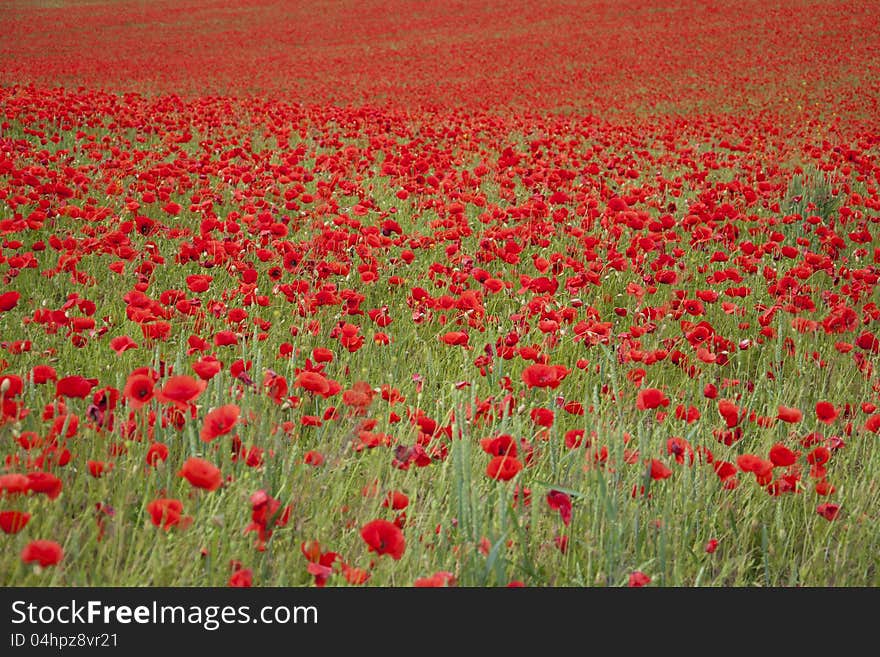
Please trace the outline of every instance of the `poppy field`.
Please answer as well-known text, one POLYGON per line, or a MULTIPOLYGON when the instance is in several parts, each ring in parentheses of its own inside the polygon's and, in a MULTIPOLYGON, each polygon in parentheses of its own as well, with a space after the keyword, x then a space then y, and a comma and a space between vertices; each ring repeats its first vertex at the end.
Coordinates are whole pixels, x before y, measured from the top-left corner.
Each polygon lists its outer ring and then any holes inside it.
POLYGON ((880 548, 880 42, 876 4, 817 0, 767 2, 495 0, 478 3, 353 2, 11 0, 1 10, 0 130, 0 584, 10 586, 876 586, 880 548))

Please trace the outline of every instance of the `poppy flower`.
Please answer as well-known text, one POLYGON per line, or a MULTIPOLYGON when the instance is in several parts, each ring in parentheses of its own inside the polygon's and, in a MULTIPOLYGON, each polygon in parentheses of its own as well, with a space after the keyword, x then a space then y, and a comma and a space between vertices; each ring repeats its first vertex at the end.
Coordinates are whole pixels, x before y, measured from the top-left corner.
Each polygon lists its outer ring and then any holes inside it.
POLYGON ((500 456, 507 455, 515 458, 517 454, 517 444, 513 437, 509 434, 502 434, 494 438, 485 438, 480 441, 481 446, 485 452, 494 456, 500 456))
POLYGON ((866 351, 869 351, 874 354, 880 354, 880 338, 879 338, 870 332, 866 331, 859 335, 855 342, 856 346, 866 351))
POLYGON ((222 363, 213 356, 206 356, 193 364, 192 367, 193 370, 199 378, 206 381, 212 378, 222 370, 222 363))
POLYGON ((547 495, 546 500, 551 509, 558 510, 564 525, 569 526, 572 516, 572 503, 569 495, 557 490, 550 490, 547 495))
POLYGON ((94 386, 98 383, 97 379, 87 379, 78 375, 61 378, 56 383, 56 396, 64 396, 70 398, 84 398, 88 396, 94 386))
POLYGON ((113 337, 109 343, 112 350, 116 352, 119 355, 128 350, 137 348, 138 346, 128 335, 113 337))
POLYGON ((369 550, 374 551, 380 555, 388 555, 397 561, 401 558, 405 550, 405 541, 402 531, 395 524, 383 519, 378 519, 369 522, 362 527, 360 531, 361 536, 368 546, 369 550))
POLYGON ((636 407, 640 410, 646 410, 658 408, 660 405, 665 407, 669 405, 669 400, 663 392, 656 388, 647 388, 639 391, 636 402, 636 407))
POLYGON ((523 381, 529 388, 536 387, 547 387, 554 389, 558 387, 563 379, 569 372, 564 366, 558 365, 553 366, 537 363, 529 366, 524 369, 521 376, 523 381))
POLYGON ((150 376, 142 374, 133 374, 128 377, 122 394, 128 399, 129 405, 132 409, 137 410, 152 399, 154 395, 154 381, 150 376))
POLYGON ((453 332, 448 332, 439 337, 440 341, 448 345, 461 346, 467 347, 468 345, 469 337, 467 333, 459 331, 451 331, 453 332))
POLYGON ((46 365, 35 365, 31 371, 31 378, 34 384, 44 384, 50 380, 57 381, 57 375, 56 371, 52 366, 46 365))
POLYGON ((772 472, 773 464, 771 461, 766 461, 755 455, 751 454, 742 454, 737 457, 737 464, 742 471, 754 473, 756 477, 765 478, 772 472))
POLYGON ((292 510, 290 506, 282 506, 281 501, 270 496, 266 491, 261 489, 253 493, 250 498, 252 510, 251 515, 251 522, 245 529, 245 533, 256 531, 258 535, 256 548, 260 551, 264 551, 266 543, 272 535, 275 527, 284 527, 289 521, 292 510))
POLYGON ((777 467, 783 467, 793 465, 797 459, 797 454, 779 442, 771 447, 769 454, 770 461, 777 467))
POLYGON ((238 420, 240 412, 239 406, 235 404, 229 404, 217 408, 211 411, 206 415, 200 434, 201 440, 205 442, 211 442, 219 436, 226 434, 234 427, 238 420))
POLYGON ((319 452, 315 450, 310 450, 304 454, 303 461, 305 464, 317 467, 323 465, 325 459, 323 455, 319 452))
POLYGON ((828 521, 831 521, 837 518, 839 514, 840 506, 832 503, 824 503, 817 506, 816 512, 828 521))
POLYGON ((358 381, 353 384, 351 389, 344 391, 342 400, 344 404, 362 411, 368 408, 372 402, 375 393, 368 383, 362 381, 358 381))
POLYGON ((553 425, 554 417, 554 413, 552 410, 544 408, 536 408, 531 411, 530 415, 532 420, 536 425, 549 428, 553 425))
POLYGON ((15 534, 25 527, 29 521, 31 517, 29 513, 17 511, 2 511, 0 514, 0 529, 7 534, 15 534))
POLYGON ((312 358, 314 362, 319 363, 332 362, 334 357, 333 352, 330 350, 322 347, 318 347, 312 350, 312 358))
POLYGON ((192 522, 192 518, 182 516, 183 506, 182 501, 175 499, 163 498, 159 498, 148 503, 146 509, 150 515, 151 521, 154 525, 167 531, 172 527, 178 526, 184 528, 192 522))
POLYGON ((16 307, 21 296, 19 292, 14 290, 0 294, 0 311, 6 312, 16 307))
POLYGON ((708 541, 704 547, 704 551, 709 554, 711 554, 715 552, 718 546, 719 542, 718 540, 713 538, 708 541))
POLYGON ((0 474, 0 494, 10 495, 14 495, 26 493, 29 489, 29 481, 27 476, 16 473, 0 474))
POLYGON ((487 476, 494 480, 506 481, 512 479, 523 467, 522 463, 515 457, 507 455, 503 455, 494 457, 487 466, 486 472, 487 476))
POLYGON ((213 277, 209 275, 197 274, 186 276, 186 283, 188 288, 191 292, 198 293, 204 292, 208 290, 213 279, 213 277))
POLYGON ((252 587, 253 581, 253 573, 252 569, 246 568, 242 568, 233 573, 228 582, 229 587, 247 588, 252 587))
POLYGON ((169 378, 165 383, 162 389, 156 392, 156 398, 161 402, 174 404, 177 408, 185 409, 187 405, 195 400, 207 388, 207 382, 187 375, 177 375, 169 378))
POLYGON ((344 562, 340 562, 341 566, 341 570, 347 582, 353 585, 361 585, 366 583, 370 579, 370 574, 367 570, 350 566, 344 562))
POLYGON ((824 446, 819 446, 812 450, 807 456, 807 462, 812 465, 824 465, 830 459, 831 453, 829 449, 824 446))
POLYGON ((203 459, 196 457, 190 457, 183 465, 178 474, 182 477, 186 478, 192 486, 210 491, 213 491, 219 488, 222 482, 222 475, 220 470, 211 463, 203 459))
POLYGON ((95 478, 100 478, 105 472, 109 472, 113 468, 113 463, 106 463, 102 461, 90 460, 86 462, 90 475, 95 478))
POLYGON ((739 423, 741 419, 740 410, 731 400, 723 399, 718 402, 718 410, 729 429, 735 428, 739 423))
POLYGON ((830 425, 837 417, 839 413, 838 409, 835 408, 834 405, 826 401, 821 401, 816 404, 816 414, 819 421, 830 425))
POLYGON ((672 470, 663 463, 657 459, 652 459, 650 463, 650 467, 649 469, 651 480, 659 480, 669 478, 672 474, 672 470))
POLYGON ((40 494, 44 494, 50 499, 56 499, 61 493, 63 486, 61 479, 48 472, 41 471, 29 472, 27 476, 29 490, 40 494))
POLYGON ((45 567, 58 564, 63 559, 63 550, 57 542, 49 540, 34 540, 26 545, 21 554, 21 558, 24 563, 38 562, 40 566, 45 567))
POLYGON ((630 574, 628 582, 628 587, 642 587, 646 586, 651 582, 651 578, 643 572, 639 571, 635 571, 630 574))
POLYGON ((440 571, 430 576, 416 579, 413 584, 414 587, 421 588, 434 588, 449 587, 455 585, 455 578, 452 572, 440 571))
POLYGON ((692 447, 688 441, 683 438, 676 436, 667 439, 667 453, 673 455, 677 463, 683 464, 687 456, 688 460, 692 465, 694 458, 694 452, 692 447))
POLYGON ((390 491, 385 498, 382 506, 387 508, 389 507, 394 510, 401 510, 406 508, 409 503, 409 498, 403 493, 399 491, 390 491))
POLYGON ((324 375, 318 372, 306 371, 302 371, 297 376, 294 382, 295 386, 300 387, 308 391, 322 396, 327 395, 330 390, 330 384, 324 375))
POLYGON ((158 442, 154 442, 149 447, 146 454, 146 463, 151 466, 155 467, 160 462, 167 460, 169 453, 169 449, 167 445, 158 442))
POLYGON ((798 409, 781 405, 779 405, 777 418, 783 422, 792 423, 797 423, 801 421, 803 416, 802 412, 798 409))

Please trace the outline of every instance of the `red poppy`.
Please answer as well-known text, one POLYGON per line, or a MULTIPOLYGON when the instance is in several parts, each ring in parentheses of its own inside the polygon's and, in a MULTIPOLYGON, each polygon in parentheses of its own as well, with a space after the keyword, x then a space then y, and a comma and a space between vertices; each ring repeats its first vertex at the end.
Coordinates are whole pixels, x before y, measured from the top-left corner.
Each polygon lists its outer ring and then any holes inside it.
POLYGON ((692 447, 688 441, 683 438, 676 436, 667 439, 667 453, 673 455, 677 463, 682 464, 684 463, 686 456, 689 460, 689 463, 692 464, 694 459, 694 452, 692 447))
POLYGON ((151 444, 146 453, 146 460, 147 464, 154 467, 158 465, 159 462, 163 462, 168 459, 169 451, 168 446, 162 443, 156 442, 151 444))
POLYGON ((382 555, 387 554, 397 561, 401 558, 405 550, 405 541, 402 531, 395 524, 383 519, 378 519, 369 522, 362 527, 360 533, 370 550, 382 555))
POLYGON ((182 410, 186 408, 188 404, 192 402, 206 389, 207 385, 205 381, 186 375, 177 375, 169 378, 165 383, 162 389, 156 392, 156 398, 163 403, 171 403, 182 410))
POLYGON ((801 421, 803 416, 802 412, 798 409, 781 405, 778 408, 778 419, 784 422, 791 423, 797 423, 801 421))
POLYGON ((13 290, 0 294, 0 311, 6 312, 16 307, 21 296, 19 292, 13 290))
POLYGON ((413 584, 414 587, 435 588, 454 586, 456 580, 452 572, 440 571, 430 576, 416 579, 413 584))
POLYGON ((148 503, 146 509, 150 515, 152 523, 156 526, 162 528, 167 531, 172 527, 179 527, 184 528, 192 523, 192 518, 182 516, 183 506, 182 501, 175 499, 163 498, 159 498, 148 503))
POLYGON ((390 491, 385 498, 382 506, 387 508, 389 507, 394 510, 401 510, 406 508, 409 503, 409 498, 403 493, 399 491, 390 491))
POLYGON ((705 552, 711 554, 715 552, 718 546, 719 542, 718 540, 713 538, 708 541, 705 546, 704 549, 705 552))
POLYGON ((217 408, 211 411, 206 416, 200 434, 201 440, 205 442, 211 442, 219 436, 227 434, 234 427, 238 420, 240 413, 240 409, 238 405, 234 404, 229 404, 217 408))
POLYGON ((16 473, 0 474, 0 494, 13 495, 26 493, 29 489, 29 481, 27 476, 16 473))
POLYGON ((648 585, 651 581, 650 577, 644 573, 640 571, 635 571, 629 575, 628 587, 644 587, 648 585))
POLYGON ((554 413, 552 410, 544 408, 536 408, 531 411, 530 415, 533 422, 537 425, 543 427, 550 427, 553 425, 554 417, 554 413))
POLYGON ((110 341, 110 346, 117 354, 121 354, 128 350, 137 348, 138 346, 128 335, 114 337, 110 341))
POLYGON ((515 457, 506 455, 496 456, 489 462, 486 471, 487 476, 494 480, 506 481, 511 479, 522 470, 523 466, 521 462, 515 457))
POLYGON ((62 378, 56 382, 56 396, 64 396, 70 398, 86 398, 89 394, 94 386, 98 383, 97 379, 87 379, 79 375, 75 375, 62 378))
POLYGON ((133 374, 128 377, 122 394, 128 399, 130 407, 135 410, 140 408, 154 397, 154 381, 152 377, 144 374, 133 374))
POLYGON ((56 499, 61 493, 63 486, 62 480, 50 473, 42 471, 27 473, 28 489, 36 493, 44 494, 50 499, 56 499))
POLYGON ((182 477, 186 478, 192 486, 210 491, 213 491, 219 488, 222 482, 222 475, 220 470, 211 463, 203 459, 196 457, 190 457, 183 465, 178 474, 182 477))
POLYGON ((100 478, 105 472, 109 472, 113 467, 113 463, 106 463, 102 461, 90 460, 86 462, 90 475, 95 478, 100 478))
POLYGON ((318 372, 306 371, 302 371, 297 376, 294 382, 295 386, 300 387, 308 391, 322 396, 327 395, 330 390, 330 384, 324 375, 318 372))
POLYGON ((771 461, 766 461, 758 456, 753 454, 742 454, 737 457, 737 464, 742 471, 747 472, 759 472, 764 473, 772 469, 773 465, 771 461))
POLYGON ((247 569, 243 568, 236 571, 230 578, 227 586, 232 587, 247 588, 252 587, 253 581, 253 570, 248 568, 247 569))
POLYGON ((342 399, 344 404, 364 412, 371 404, 375 393, 368 383, 363 381, 359 381, 354 383, 351 389, 344 391, 342 399))
POLYGON ((304 454, 303 461, 305 464, 310 465, 317 467, 322 465, 325 461, 324 456, 319 452, 315 450, 310 450, 304 454))
POLYGON ((572 429, 567 431, 564 437, 564 441, 567 448, 572 449, 580 447, 584 442, 585 429, 572 429))
POLYGON ((536 387, 548 387, 552 389, 557 388, 568 373, 568 371, 564 366, 558 365, 553 366, 537 363, 525 368, 522 373, 522 380, 529 388, 536 387))
POLYGON ((783 467, 793 465, 796 461, 798 456, 799 455, 780 443, 776 443, 771 448, 769 454, 770 461, 777 467, 783 467))
POLYGON ((819 446, 812 450, 807 456, 807 462, 812 465, 822 466, 830 460, 831 453, 829 449, 823 446, 819 446))
POLYGON ((52 366, 46 365, 35 365, 31 371, 31 377, 34 384, 44 384, 50 380, 57 381, 57 375, 56 371, 52 366))
POLYGON ((334 357, 333 353, 331 350, 321 347, 316 347, 312 352, 312 359, 317 363, 332 362, 334 357))
POLYGON ((314 582, 316 587, 324 587, 326 583, 333 571, 332 565, 339 559, 339 555, 334 552, 322 552, 320 545, 317 541, 313 540, 301 543, 301 552, 309 562, 307 569, 315 578, 314 582))
POLYGON ((835 492, 835 487, 829 482, 825 479, 821 479, 820 481, 817 481, 814 488, 816 493, 820 495, 829 495, 835 492))
POLYGON ((647 388, 639 391, 636 402, 636 407, 640 410, 646 410, 658 408, 660 406, 665 407, 669 405, 670 401, 662 391, 656 388, 647 388))
POLYGON ((834 405, 826 401, 821 401, 816 404, 816 414, 819 421, 830 425, 837 417, 839 413, 838 409, 835 408, 834 405))
POLYGON ((517 454, 517 445, 515 440, 510 434, 502 434, 494 438, 485 438, 480 440, 481 446, 486 453, 496 456, 502 456, 507 455, 515 458, 517 454))
POLYGON ((839 515, 840 507, 838 504, 828 503, 824 503, 817 506, 816 512, 824 518, 829 521, 836 519, 839 515))
POLYGON ((34 540, 26 545, 21 554, 21 558, 24 563, 38 562, 40 566, 45 567, 58 564, 63 559, 63 551, 61 547, 57 542, 49 540, 34 540))
POLYGON ((209 275, 197 274, 186 276, 187 287, 190 291, 196 293, 200 293, 208 290, 213 279, 213 277, 209 275))
POLYGON ((29 521, 31 517, 29 513, 17 511, 2 511, 0 514, 0 529, 7 534, 15 534, 25 527, 29 521))
POLYGON ((213 356, 206 356, 193 364, 192 368, 199 378, 206 381, 212 378, 222 370, 222 363, 213 356))
POLYGON ((370 579, 370 574, 367 570, 350 566, 344 562, 340 562, 340 568, 347 582, 353 585, 361 585, 366 583, 370 579))
POLYGON ((869 351, 874 354, 880 354, 880 338, 879 338, 870 332, 866 331, 859 335, 855 342, 856 346, 864 350, 869 351))
POLYGON ((739 423, 741 419, 740 410, 731 400, 723 399, 718 401, 718 410, 725 422, 728 428, 735 428, 739 423))
POLYGON ((569 495, 557 490, 550 490, 547 495, 547 502, 551 509, 558 510, 564 525, 569 526, 572 516, 572 503, 569 495))
POLYGON ((439 337, 440 341, 448 345, 462 346, 467 347, 468 345, 469 337, 467 333, 460 331, 451 331, 453 332, 448 332, 439 337))
POLYGON ((657 459, 652 459, 650 463, 650 476, 652 480, 657 480, 669 478, 672 474, 672 470, 663 463, 657 459))

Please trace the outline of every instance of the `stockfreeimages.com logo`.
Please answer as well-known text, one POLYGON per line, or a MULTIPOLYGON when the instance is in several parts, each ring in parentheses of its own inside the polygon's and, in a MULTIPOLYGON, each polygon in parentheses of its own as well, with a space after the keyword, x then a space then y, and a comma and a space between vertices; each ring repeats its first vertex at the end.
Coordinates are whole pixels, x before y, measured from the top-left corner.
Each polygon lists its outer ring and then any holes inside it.
POLYGON ((314 606, 266 605, 254 611, 249 605, 236 606, 228 605, 164 605, 155 601, 147 605, 110 605, 98 600, 90 600, 83 603, 73 600, 68 603, 56 605, 50 604, 39 605, 20 600, 12 603, 12 624, 47 625, 53 624, 70 625, 115 624, 198 625, 209 631, 214 631, 225 625, 256 623, 267 624, 318 624, 318 609, 314 606))

